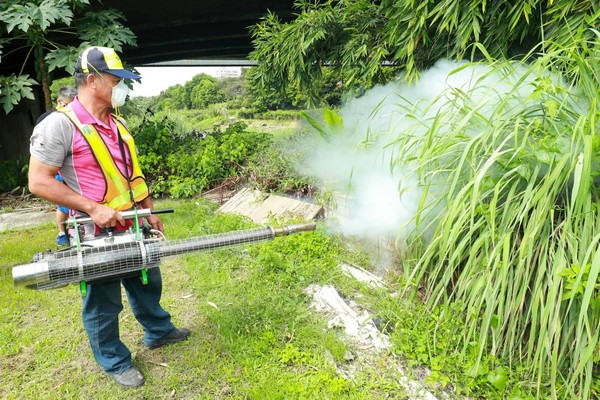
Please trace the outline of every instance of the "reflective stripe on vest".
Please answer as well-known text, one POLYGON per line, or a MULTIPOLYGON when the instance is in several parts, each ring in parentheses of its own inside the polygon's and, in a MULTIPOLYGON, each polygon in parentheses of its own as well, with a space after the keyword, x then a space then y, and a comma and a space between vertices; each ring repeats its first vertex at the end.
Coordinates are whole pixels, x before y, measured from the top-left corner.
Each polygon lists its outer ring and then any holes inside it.
POLYGON ((129 188, 130 186, 135 202, 143 201, 150 194, 139 164, 133 138, 122 123, 116 118, 114 119, 118 129, 118 133, 123 141, 128 147, 133 169, 129 183, 117 166, 114 159, 94 126, 90 124, 82 124, 72 110, 68 107, 61 107, 56 109, 67 115, 81 133, 89 145, 100 168, 103 174, 106 188, 102 203, 118 211, 130 209, 134 205, 131 199, 129 188))

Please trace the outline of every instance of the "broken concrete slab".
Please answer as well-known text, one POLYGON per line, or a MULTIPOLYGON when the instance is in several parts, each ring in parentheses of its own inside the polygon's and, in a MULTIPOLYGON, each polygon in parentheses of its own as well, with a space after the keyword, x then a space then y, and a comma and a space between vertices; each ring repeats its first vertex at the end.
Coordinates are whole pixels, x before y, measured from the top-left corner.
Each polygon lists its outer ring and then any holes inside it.
POLYGON ((322 216, 323 212, 323 208, 319 205, 278 195, 269 194, 265 194, 257 190, 245 188, 237 193, 218 209, 222 212, 229 213, 237 213, 248 217, 257 223, 266 223, 271 220, 280 218, 285 219, 301 219, 305 221, 309 221, 322 216))
POLYGON ((385 285, 382 279, 363 268, 357 266, 353 266, 348 264, 341 264, 340 267, 343 272, 348 276, 352 277, 357 280, 365 283, 369 286, 375 288, 384 289, 385 285))
MULTIPOLYGON (((342 298, 335 288, 330 285, 323 286, 311 283, 303 292, 312 297, 313 301, 311 307, 317 311, 326 315, 328 319, 327 328, 341 328, 346 336, 354 345, 355 350, 364 354, 357 357, 368 357, 369 352, 380 354, 389 351, 391 344, 388 336, 378 330, 373 321, 373 316, 366 310, 361 308, 353 301, 346 298, 342 298)), ((411 400, 438 400, 435 396, 425 388, 423 384, 410 378, 410 374, 396 362, 394 354, 389 353, 390 364, 395 365, 399 376, 399 382, 407 391, 407 398, 411 400)), ((339 365, 338 370, 348 376, 348 373, 339 365)))
POLYGON ((324 311, 334 316, 328 321, 328 328, 338 327, 344 329, 345 334, 355 339, 362 345, 367 348, 373 347, 376 349, 386 349, 390 347, 389 339, 377 329, 372 320, 372 316, 364 310, 360 312, 354 309, 348 305, 333 286, 329 285, 322 286, 314 284, 307 286, 304 292, 314 299, 312 306, 316 311, 324 311))

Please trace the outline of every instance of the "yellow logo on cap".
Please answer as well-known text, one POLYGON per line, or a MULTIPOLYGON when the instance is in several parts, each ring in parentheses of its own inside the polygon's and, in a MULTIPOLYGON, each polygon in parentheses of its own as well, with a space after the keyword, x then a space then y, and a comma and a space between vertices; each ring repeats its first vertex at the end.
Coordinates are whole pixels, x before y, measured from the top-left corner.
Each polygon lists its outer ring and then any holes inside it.
POLYGON ((104 58, 107 64, 109 70, 110 69, 123 69, 123 67, 122 63, 120 59, 114 50, 114 49, 110 48, 102 47, 97 48, 104 54, 104 58))

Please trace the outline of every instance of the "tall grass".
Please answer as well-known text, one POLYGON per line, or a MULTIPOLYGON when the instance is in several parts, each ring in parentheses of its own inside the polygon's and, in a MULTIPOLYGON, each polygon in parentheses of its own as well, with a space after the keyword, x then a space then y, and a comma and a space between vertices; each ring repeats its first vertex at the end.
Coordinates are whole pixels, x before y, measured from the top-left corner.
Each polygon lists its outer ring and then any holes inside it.
POLYGON ((439 330, 445 329, 444 317, 455 318, 457 310, 465 322, 453 326, 451 334, 460 338, 457 350, 469 359, 475 343, 476 363, 472 371, 476 375, 481 362, 488 354, 518 366, 524 385, 537 387, 538 395, 552 394, 554 398, 589 398, 599 393, 594 372, 595 364, 600 358, 600 282, 600 251, 599 183, 600 117, 600 31, 590 30, 594 36, 584 35, 567 49, 553 42, 548 53, 529 55, 531 63, 496 60, 461 65, 448 75, 442 89, 431 99, 441 82, 434 81, 399 90, 392 106, 389 97, 371 107, 370 123, 358 128, 364 136, 360 151, 378 150, 384 140, 391 175, 399 177, 399 197, 409 192, 421 194, 414 217, 399 230, 398 239, 405 261, 406 292, 420 295, 433 314, 439 315, 439 330))
POLYGON ((478 342, 479 359, 490 353, 514 363, 525 364, 532 383, 538 387, 549 386, 555 397, 589 398, 592 389, 594 362, 599 357, 600 287, 598 276, 600 269, 600 225, 597 183, 598 171, 600 76, 598 36, 593 42, 584 44, 578 51, 563 49, 544 55, 529 65, 502 61, 460 67, 454 74, 474 70, 471 87, 449 89, 426 105, 401 102, 402 113, 415 121, 391 142, 389 148, 398 154, 393 168, 411 168, 424 192, 416 219, 418 233, 426 226, 434 231, 428 244, 415 234, 405 245, 408 258, 419 260, 413 265, 407 265, 405 274, 411 287, 425 285, 427 305, 432 308, 444 304, 457 304, 465 321, 464 328, 453 333, 462 337, 463 352, 474 340, 478 342))

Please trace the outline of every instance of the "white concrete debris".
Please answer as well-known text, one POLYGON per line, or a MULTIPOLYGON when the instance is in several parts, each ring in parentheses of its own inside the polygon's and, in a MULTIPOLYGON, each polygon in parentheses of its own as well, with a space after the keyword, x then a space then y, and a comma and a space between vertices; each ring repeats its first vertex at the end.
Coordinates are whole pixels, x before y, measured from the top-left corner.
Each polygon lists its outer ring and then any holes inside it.
MULTIPOLYGON (((350 306, 339 294, 335 288, 329 285, 323 286, 314 284, 307 287, 304 292, 313 298, 312 308, 331 317, 328 323, 328 328, 340 328, 363 349, 370 349, 374 351, 383 351, 389 349, 390 345, 389 338, 378 330, 372 320, 372 316, 364 309, 361 313, 350 306)), ((416 381, 409 379, 399 367, 399 371, 403 374, 399 381, 406 389, 410 399, 429 400, 437 400, 437 398, 416 381)), ((363 278, 369 277, 367 281, 378 286, 384 284, 377 278, 371 281, 368 273, 357 275, 363 278)), ((341 267, 353 275, 361 269, 345 265, 341 267)))
POLYGON ((385 286, 383 282, 380 278, 373 274, 363 268, 346 264, 340 265, 341 270, 349 276, 353 277, 358 281, 367 283, 370 287, 379 288, 383 289, 385 286))
POLYGON ((323 214, 323 207, 317 204, 307 202, 273 194, 268 194, 255 190, 244 188, 237 193, 218 209, 225 213, 237 213, 248 217, 257 223, 267 223, 276 217, 289 219, 290 218, 300 218, 306 221, 310 221, 317 218, 323 214))
POLYGON ((378 330, 372 321, 368 312, 364 311, 360 314, 349 306, 339 295, 336 289, 331 286, 311 285, 305 289, 306 293, 312 296, 314 300, 313 307, 318 311, 323 311, 331 313, 335 316, 328 322, 328 328, 338 327, 343 328, 346 334, 358 340, 358 342, 367 347, 374 347, 378 349, 385 349, 389 348, 389 339, 378 330))

